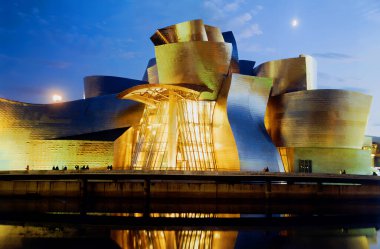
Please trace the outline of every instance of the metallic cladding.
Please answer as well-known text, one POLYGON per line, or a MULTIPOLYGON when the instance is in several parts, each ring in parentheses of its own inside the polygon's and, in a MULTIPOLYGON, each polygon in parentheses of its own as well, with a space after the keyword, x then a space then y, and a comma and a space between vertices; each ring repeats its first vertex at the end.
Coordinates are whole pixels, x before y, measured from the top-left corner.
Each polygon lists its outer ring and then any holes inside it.
POLYGON ((190 84, 205 87, 212 91, 211 93, 206 91, 203 95, 203 99, 207 99, 212 100, 216 99, 218 93, 221 85, 228 73, 231 59, 231 53, 232 51, 231 44, 222 42, 194 41, 190 42, 173 43, 157 46, 155 48, 159 81, 160 84, 190 84))
POLYGON ((231 83, 231 73, 223 83, 216 102, 215 107, 213 118, 213 126, 212 133, 214 144, 215 157, 218 170, 235 171, 240 171, 240 164, 239 157, 235 140, 233 132, 228 118, 227 111, 227 99, 231 83))
POLYGON ((233 32, 229 31, 225 32, 223 32, 222 35, 225 42, 233 44, 232 45, 232 58, 237 61, 239 61, 238 49, 237 44, 235 38, 233 34, 233 32))
POLYGON ((271 97, 268 103, 265 124, 270 136, 277 147, 324 147, 347 148, 362 148, 365 130, 371 103, 372 97, 364 94, 342 90, 332 90, 317 90, 293 92, 271 97))
POLYGON ((267 103, 272 84, 272 80, 268 78, 263 78, 236 74, 232 74, 231 84, 227 102, 227 108, 228 118, 233 132, 239 156, 240 164, 240 171, 255 171, 253 170, 261 171, 267 167, 272 172, 276 172, 283 171, 281 161, 277 149, 266 132, 264 124, 264 117, 267 103))
POLYGON ((253 70, 255 63, 255 61, 243 60, 239 60, 239 64, 240 74, 253 76, 253 70))
POLYGON ((152 84, 159 83, 158 73, 157 69, 157 65, 156 64, 152 66, 148 68, 147 67, 147 72, 148 82, 152 84))
POLYGON ((93 168, 98 167, 104 168, 107 164, 111 164, 113 160, 113 142, 84 140, 68 140, 67 137, 104 131, 130 127, 139 122, 144 105, 131 101, 122 101, 117 99, 115 95, 107 95, 88 99, 62 103, 37 105, 0 99, 0 138, 2 142, 0 146, 0 161, 2 169, 23 169, 28 165, 33 169, 51 169, 54 165, 74 167, 74 165, 89 165, 93 168))
POLYGON ((203 21, 198 19, 199 20, 193 20, 180 23, 174 25, 159 29, 151 36, 151 40, 155 46, 171 43, 187 42, 194 41, 205 41, 220 42, 224 42, 223 38, 219 29, 219 28, 207 25, 204 25, 203 21))
POLYGON ((354 149, 334 148, 306 148, 302 147, 300 148, 293 148, 291 153, 294 153, 291 156, 292 160, 290 163, 294 171, 292 172, 299 172, 298 164, 299 160, 312 160, 312 173, 325 173, 338 174, 344 170, 348 174, 357 174, 368 175, 372 174, 371 165, 371 150, 354 149))
POLYGON ((217 42, 225 42, 224 38, 219 28, 217 27, 210 26, 208 25, 204 25, 205 27, 206 32, 208 40, 208 41, 217 42))
POLYGON ((260 77, 267 77, 273 79, 273 87, 271 95, 274 96, 286 93, 305 90, 310 90, 315 89, 316 85, 316 63, 312 57, 303 55, 300 55, 300 57, 271 61, 261 64, 254 69, 253 75, 260 77))
POLYGON ((230 69, 231 73, 240 73, 239 65, 239 60, 238 49, 237 45, 233 32, 229 31, 225 32, 223 32, 222 35, 224 39, 225 42, 233 44, 232 45, 232 55, 230 69))
MULTIPOLYGON (((148 69, 151 68, 151 67, 156 65, 156 58, 151 58, 148 62, 146 69, 143 76, 142 81, 149 82, 148 69)), ((157 81, 156 83, 158 83, 157 81)), ((123 90, 125 90, 124 88, 123 90)))
POLYGON ((22 131, 28 134, 28 139, 57 139, 57 138, 77 135, 120 128, 126 128, 138 123, 144 106, 133 101, 122 101, 116 98, 116 94, 87 99, 61 103, 49 104, 31 104, 0 99, 0 122, 3 126, 0 132, 0 135, 12 132, 18 133, 22 131))

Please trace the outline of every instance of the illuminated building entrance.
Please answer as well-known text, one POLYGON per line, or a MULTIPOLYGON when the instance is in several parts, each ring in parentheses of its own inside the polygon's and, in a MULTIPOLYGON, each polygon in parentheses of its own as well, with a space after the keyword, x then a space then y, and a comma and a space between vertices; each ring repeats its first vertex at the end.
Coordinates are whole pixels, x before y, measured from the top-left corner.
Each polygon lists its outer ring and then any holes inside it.
POLYGON ((197 170, 208 171, 217 169, 215 158, 213 141, 212 136, 212 119, 215 105, 215 101, 203 101, 199 100, 200 93, 190 89, 182 87, 166 85, 155 85, 151 84, 145 88, 137 87, 130 89, 125 93, 124 98, 141 102, 146 104, 140 123, 135 129, 134 137, 135 141, 132 154, 131 169, 170 170, 197 170))

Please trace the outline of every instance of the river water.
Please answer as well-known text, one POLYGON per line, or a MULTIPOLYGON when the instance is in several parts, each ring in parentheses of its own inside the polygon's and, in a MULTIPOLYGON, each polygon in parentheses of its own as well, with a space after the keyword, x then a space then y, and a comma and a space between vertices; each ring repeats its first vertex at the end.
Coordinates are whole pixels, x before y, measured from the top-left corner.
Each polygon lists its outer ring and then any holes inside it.
POLYGON ((380 248, 379 238, 380 216, 380 203, 373 201, 343 201, 309 202, 282 200, 270 203, 260 200, 229 200, 219 201, 211 200, 198 203, 194 200, 178 200, 169 202, 122 199, 108 199, 85 203, 79 200, 59 199, 0 199, 0 248, 130 248, 284 248, 288 249, 321 248, 325 249, 332 248, 368 249, 380 248))

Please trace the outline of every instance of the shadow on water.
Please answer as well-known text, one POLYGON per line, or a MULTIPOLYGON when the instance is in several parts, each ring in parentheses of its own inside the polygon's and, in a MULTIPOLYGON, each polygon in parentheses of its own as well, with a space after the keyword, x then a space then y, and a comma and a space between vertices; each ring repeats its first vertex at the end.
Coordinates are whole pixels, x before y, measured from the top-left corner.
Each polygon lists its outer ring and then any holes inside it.
POLYGON ((380 248, 378 240, 378 230, 380 226, 380 202, 376 201, 310 201, 292 200, 272 201, 239 199, 213 200, 202 200, 202 204, 192 200, 180 199, 172 201, 136 199, 103 199, 82 201, 77 199, 65 199, 59 198, 37 199, 32 197, 20 199, 0 199, 0 247, 13 249, 18 248, 160 248, 290 248, 353 248, 367 249, 380 248))

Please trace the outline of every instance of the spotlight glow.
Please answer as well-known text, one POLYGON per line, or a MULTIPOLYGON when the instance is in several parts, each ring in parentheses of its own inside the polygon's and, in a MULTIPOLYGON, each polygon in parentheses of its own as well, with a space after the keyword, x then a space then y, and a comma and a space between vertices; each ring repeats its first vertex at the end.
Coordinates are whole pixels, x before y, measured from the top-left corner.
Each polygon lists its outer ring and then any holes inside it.
POLYGON ((62 96, 57 94, 54 94, 52 97, 53 102, 61 102, 62 100, 62 96))
POLYGON ((299 21, 297 19, 293 19, 291 23, 292 27, 297 27, 299 25, 299 21))

